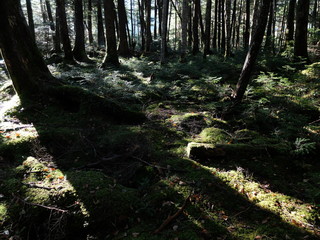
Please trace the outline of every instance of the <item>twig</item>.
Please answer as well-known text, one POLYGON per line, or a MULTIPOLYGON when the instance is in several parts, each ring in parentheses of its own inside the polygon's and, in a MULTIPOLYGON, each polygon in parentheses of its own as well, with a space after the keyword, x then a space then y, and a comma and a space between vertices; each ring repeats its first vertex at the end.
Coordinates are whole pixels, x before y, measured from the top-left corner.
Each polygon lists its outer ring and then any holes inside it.
POLYGON ((182 206, 175 214, 170 216, 169 214, 168 218, 161 224, 161 226, 152 233, 157 234, 160 232, 175 219, 183 212, 187 205, 190 201, 190 199, 191 195, 189 195, 186 199, 183 205, 182 206))
POLYGON ((158 165, 152 164, 148 162, 143 160, 143 159, 136 157, 132 157, 132 158, 137 160, 150 166, 158 169, 171 171, 182 172, 188 172, 185 170, 179 169, 175 169, 163 167, 158 165))
POLYGON ((48 206, 40 204, 32 203, 28 202, 21 198, 15 195, 14 196, 14 197, 25 204, 33 206, 41 207, 47 209, 56 211, 64 213, 68 213, 68 210, 61 209, 53 206, 48 206))
POLYGON ((236 217, 249 210, 252 206, 251 204, 249 207, 242 211, 232 216, 232 217, 236 217))
POLYGON ((308 125, 310 125, 315 123, 320 122, 320 119, 319 119, 317 120, 316 120, 312 122, 308 123, 308 125))
POLYGON ((22 183, 22 184, 32 188, 38 188, 48 190, 53 190, 54 189, 55 191, 55 188, 52 188, 44 186, 40 186, 33 183, 22 183))
POLYGON ((123 155, 114 155, 114 156, 107 158, 103 158, 100 160, 96 162, 87 164, 76 168, 74 168, 78 170, 81 169, 88 168, 92 168, 97 166, 101 164, 106 162, 115 160, 119 158, 123 157, 123 155))

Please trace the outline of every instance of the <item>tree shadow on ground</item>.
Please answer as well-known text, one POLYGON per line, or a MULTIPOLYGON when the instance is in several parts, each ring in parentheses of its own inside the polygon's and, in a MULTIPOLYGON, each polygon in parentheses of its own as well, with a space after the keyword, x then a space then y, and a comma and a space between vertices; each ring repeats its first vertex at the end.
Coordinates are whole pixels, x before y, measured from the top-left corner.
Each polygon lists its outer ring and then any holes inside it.
POLYGON ((169 239, 177 237, 181 239, 254 239, 259 236, 263 238, 284 239, 288 236, 292 239, 316 239, 317 237, 297 227, 285 222, 275 214, 258 206, 228 185, 203 166, 197 165, 192 161, 180 157, 170 152, 172 148, 186 143, 179 134, 158 123, 146 122, 139 125, 119 125, 102 116, 86 115, 76 112, 71 112, 52 105, 41 108, 26 106, 18 115, 21 121, 33 124, 39 136, 28 142, 29 149, 25 149, 20 153, 15 151, 12 158, 6 157, 5 161, 15 163, 10 165, 11 173, 4 179, 5 199, 8 214, 14 222, 10 230, 15 235, 27 239, 117 239, 121 238, 154 239, 169 239), (182 213, 158 234, 152 234, 168 217, 176 212, 190 194, 191 201, 182 213), (34 156, 26 161, 26 156, 34 156))

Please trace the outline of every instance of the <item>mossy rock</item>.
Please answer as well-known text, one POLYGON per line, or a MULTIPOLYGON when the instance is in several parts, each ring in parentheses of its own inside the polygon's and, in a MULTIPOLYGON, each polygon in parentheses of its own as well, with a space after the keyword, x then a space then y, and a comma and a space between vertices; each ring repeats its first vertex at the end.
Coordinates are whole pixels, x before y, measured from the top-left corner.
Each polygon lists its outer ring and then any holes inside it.
POLYGON ((187 147, 187 156, 192 159, 202 161, 209 160, 222 159, 220 158, 233 160, 240 159, 245 159, 243 158, 251 159, 252 157, 263 156, 272 156, 285 155, 289 153, 291 149, 289 144, 285 143, 272 144, 256 145, 242 143, 236 144, 212 144, 200 143, 190 142, 187 147))
POLYGON ((216 144, 219 143, 225 143, 229 142, 231 138, 230 137, 224 130, 217 128, 212 127, 210 128, 205 128, 199 135, 199 139, 197 139, 197 142, 208 143, 216 144))
POLYGON ((258 132, 252 130, 246 129, 242 129, 237 131, 234 133, 234 138, 236 142, 247 142, 259 137, 260 136, 258 132))

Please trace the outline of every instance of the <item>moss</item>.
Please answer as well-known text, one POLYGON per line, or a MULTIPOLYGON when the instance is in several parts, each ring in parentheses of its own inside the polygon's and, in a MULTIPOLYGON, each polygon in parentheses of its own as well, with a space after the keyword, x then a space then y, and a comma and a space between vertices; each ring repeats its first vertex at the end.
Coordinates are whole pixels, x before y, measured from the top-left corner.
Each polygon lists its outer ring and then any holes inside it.
POLYGON ((226 143, 230 141, 230 137, 225 131, 218 128, 210 127, 212 128, 205 128, 199 135, 199 139, 196 140, 199 142, 216 144, 219 143, 226 143))
POLYGON ((304 75, 309 79, 315 80, 319 79, 320 73, 320 62, 315 62, 317 63, 314 63, 310 65, 308 65, 306 69, 301 72, 304 75))
POLYGON ((5 221, 8 216, 7 215, 7 204, 0 202, 0 225, 2 225, 4 221, 5 221))

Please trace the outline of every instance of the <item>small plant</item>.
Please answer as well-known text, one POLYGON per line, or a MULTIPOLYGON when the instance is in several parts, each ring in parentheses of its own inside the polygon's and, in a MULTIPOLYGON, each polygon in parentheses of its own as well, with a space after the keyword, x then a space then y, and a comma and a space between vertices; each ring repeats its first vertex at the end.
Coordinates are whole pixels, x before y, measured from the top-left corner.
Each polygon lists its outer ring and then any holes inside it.
POLYGON ((293 155, 301 156, 306 155, 313 151, 316 147, 316 143, 314 142, 310 142, 310 140, 305 138, 296 138, 294 145, 295 149, 292 151, 293 155))

